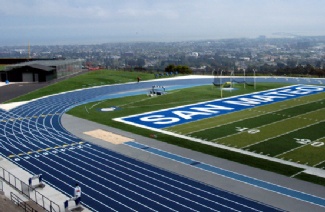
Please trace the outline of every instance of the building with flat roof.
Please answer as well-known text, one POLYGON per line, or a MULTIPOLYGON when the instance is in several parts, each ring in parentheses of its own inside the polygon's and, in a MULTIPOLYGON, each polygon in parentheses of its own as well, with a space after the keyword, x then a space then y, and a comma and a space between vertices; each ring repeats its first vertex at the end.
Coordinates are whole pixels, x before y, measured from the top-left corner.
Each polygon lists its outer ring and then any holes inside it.
POLYGON ((66 60, 38 60, 25 62, 6 66, 1 72, 0 70, 1 81, 4 82, 8 80, 10 82, 46 82, 51 80, 56 79, 80 72, 82 69, 82 61, 84 60, 78 59, 70 59, 66 60))

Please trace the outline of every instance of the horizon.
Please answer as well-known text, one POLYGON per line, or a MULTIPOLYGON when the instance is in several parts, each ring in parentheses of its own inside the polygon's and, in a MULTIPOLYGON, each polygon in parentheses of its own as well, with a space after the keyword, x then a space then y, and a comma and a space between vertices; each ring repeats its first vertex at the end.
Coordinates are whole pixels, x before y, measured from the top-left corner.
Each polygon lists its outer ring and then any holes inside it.
POLYGON ((299 36, 325 36, 325 28, 320 27, 325 25, 325 14, 323 10, 325 2, 314 0, 274 0, 270 1, 264 0, 204 0, 200 1, 188 0, 173 1, 169 0, 160 1, 138 0, 133 1, 127 0, 116 1, 112 0, 95 0, 91 1, 83 0, 58 0, 54 2, 43 0, 16 0, 8 1, 0 0, 1 6, 0 11, 1 25, 0 46, 25 46, 29 43, 33 45, 90 45, 108 43, 146 42, 180 42, 187 41, 256 38, 262 35, 268 38, 279 32, 285 34, 299 36))
POLYGON ((86 43, 88 42, 74 43, 61 43, 39 44, 34 44, 27 41, 27 42, 20 45, 0 45, 0 48, 12 48, 16 47, 23 48, 22 50, 28 49, 28 47, 43 46, 90 46, 95 45, 116 44, 131 44, 152 43, 175 43, 196 42, 210 42, 217 41, 238 40, 246 40, 244 39, 251 40, 256 40, 260 38, 262 36, 266 38, 264 39, 289 39, 310 38, 325 38, 325 35, 305 36, 292 35, 280 36, 276 36, 270 37, 263 35, 258 35, 260 36, 249 38, 251 37, 241 37, 235 38, 229 37, 230 38, 209 39, 198 39, 194 40, 194 39, 185 40, 169 41, 144 40, 132 41, 134 40, 126 41, 119 41, 121 40, 113 41, 106 41, 95 43, 97 42, 92 42, 86 43))

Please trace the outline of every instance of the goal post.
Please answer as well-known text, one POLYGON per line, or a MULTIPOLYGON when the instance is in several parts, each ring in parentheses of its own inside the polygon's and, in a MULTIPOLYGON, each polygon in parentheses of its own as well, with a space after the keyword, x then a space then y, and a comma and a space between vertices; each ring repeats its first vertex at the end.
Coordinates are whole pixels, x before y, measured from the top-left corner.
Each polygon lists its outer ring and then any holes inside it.
POLYGON ((223 85, 225 86, 227 85, 228 87, 230 84, 231 88, 233 83, 234 77, 234 71, 228 71, 220 70, 217 70, 213 71, 213 82, 212 82, 214 86, 219 87, 221 88, 223 85), (225 84, 226 82, 226 85, 224 85, 225 84))

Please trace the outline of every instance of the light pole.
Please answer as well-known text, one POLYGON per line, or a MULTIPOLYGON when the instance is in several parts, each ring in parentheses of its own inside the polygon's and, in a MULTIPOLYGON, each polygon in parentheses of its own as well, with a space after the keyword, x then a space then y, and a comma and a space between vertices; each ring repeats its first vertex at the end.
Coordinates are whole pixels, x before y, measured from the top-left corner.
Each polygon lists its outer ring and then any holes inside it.
POLYGON ((256 89, 256 74, 255 76, 256 69, 253 69, 254 75, 254 89, 256 89))
POLYGON ((243 69, 244 75, 244 89, 246 89, 246 82, 245 69, 243 69))
POLYGON ((223 70, 220 70, 220 79, 219 77, 220 81, 220 85, 221 97, 222 99, 222 80, 221 79, 223 70))

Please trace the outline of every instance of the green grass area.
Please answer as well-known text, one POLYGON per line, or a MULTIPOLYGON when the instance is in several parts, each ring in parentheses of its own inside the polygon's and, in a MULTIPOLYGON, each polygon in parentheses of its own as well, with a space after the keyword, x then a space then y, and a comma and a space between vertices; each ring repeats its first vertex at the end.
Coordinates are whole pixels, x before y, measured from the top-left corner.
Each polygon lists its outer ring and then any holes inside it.
MULTIPOLYGON (((269 139, 266 141, 250 146, 250 151, 263 152, 264 154, 268 154, 271 156, 275 156, 299 147, 305 144, 302 144, 297 142, 296 138, 299 139, 308 139, 312 141, 316 140, 320 138, 324 137, 324 132, 320 129, 325 129, 325 121, 322 122, 318 123, 317 123, 310 126, 305 126, 305 127, 282 135, 272 139, 269 139)), ((321 149, 324 151, 324 148, 321 149)))
POLYGON ((4 70, 6 66, 7 65, 0 65, 0 71, 4 70))
MULTIPOLYGON (((103 124, 148 137, 153 133, 157 135, 157 140, 218 157, 266 170, 289 176, 291 176, 302 171, 302 169, 242 154, 179 138, 160 133, 114 121, 112 119, 140 113, 200 102, 212 100, 220 98, 220 90, 212 86, 200 86, 193 88, 188 88, 181 91, 179 90, 169 91, 167 95, 151 98, 147 97, 145 94, 90 103, 78 106, 67 112, 69 114, 103 124), (102 112, 98 109, 111 107, 116 106, 121 109, 110 112, 102 112)), ((135 82, 137 76, 141 76, 142 80, 153 79, 153 74, 132 72, 110 71, 105 70, 91 72, 65 80, 19 98, 11 101, 19 101, 28 100, 43 96, 76 89, 100 85, 131 82, 135 82)), ((246 110, 246 112, 237 112, 224 116, 222 120, 213 119, 208 119, 189 124, 178 126, 167 130, 177 131, 181 129, 187 133, 204 128, 203 124, 212 123, 216 126, 229 123, 242 118, 249 118, 260 114, 255 110, 246 110)), ((223 91, 223 97, 226 97, 259 91, 266 90, 289 85, 288 84, 266 83, 258 83, 256 91, 252 86, 247 86, 245 90, 242 85, 236 85, 238 89, 231 91, 223 91)), ((271 112, 282 107, 284 108, 302 104, 298 101, 283 102, 276 106, 263 106, 257 108, 267 112, 271 112)), ((312 178, 304 180, 314 182, 312 178)), ((308 101, 309 97, 313 101, 309 96, 303 101, 308 101)))
MULTIPOLYGON (((315 119, 310 121, 312 114, 304 115, 309 112, 312 113, 317 113, 313 116, 322 116, 321 111, 316 111, 324 106, 321 101, 317 101, 306 104, 304 104, 286 109, 278 110, 272 113, 254 113, 258 114, 251 118, 243 119, 245 120, 240 119, 231 123, 222 125, 222 126, 213 127, 191 134, 193 136, 199 137, 203 139, 207 139, 212 140, 216 142, 239 147, 244 147, 248 145, 253 144, 262 140, 267 139, 271 137, 276 137, 281 134, 297 129, 298 126, 302 127, 306 126, 315 122, 315 119), (247 133, 247 130, 257 128, 261 131, 253 134, 247 133), (238 128, 248 128, 239 134, 238 128), (267 125, 267 127, 260 127, 267 125)), ((258 108, 253 110, 255 111, 260 109, 258 108)))
MULTIPOLYGON (((246 145, 250 145, 262 141, 267 142, 268 139, 278 137, 279 135, 286 134, 289 132, 295 131, 298 129, 303 128, 310 125, 315 124, 315 116, 317 117, 322 116, 325 111, 324 109, 314 111, 307 114, 303 114, 299 116, 293 117, 289 117, 278 122, 268 124, 268 125, 257 128, 259 129, 261 133, 257 134, 241 134, 243 140, 248 139, 249 139, 249 142, 246 142, 246 145), (248 138, 246 137, 249 136, 248 138)), ((264 149, 259 151, 273 155, 275 154, 271 153, 269 149, 264 149)), ((248 146, 242 148, 247 149, 251 148, 250 149, 252 150, 251 146, 246 147, 248 146)))
MULTIPOLYGON (((192 133, 191 136, 199 137, 204 139, 213 140, 222 137, 230 135, 236 133, 238 133, 237 128, 237 127, 244 128, 252 129, 269 123, 281 120, 282 117, 273 115, 274 114, 265 114, 267 115, 263 115, 256 117, 238 121, 218 127, 208 128, 210 129, 199 131, 201 132, 192 133)), ((247 143, 245 144, 240 144, 243 145, 247 145, 247 143)), ((234 138, 230 138, 231 140, 234 138)))
POLYGON ((321 142, 325 143, 325 138, 324 138, 314 141, 311 146, 311 144, 305 145, 300 148, 291 151, 280 155, 277 157, 282 158, 284 158, 289 160, 298 162, 302 164, 307 164, 314 167, 314 166, 320 168, 325 168, 325 156, 324 151, 325 153, 325 147, 321 142))
POLYGON ((325 178, 320 177, 304 173, 301 173, 298 175, 294 177, 302 180, 308 181, 321 185, 325 186, 325 178))

